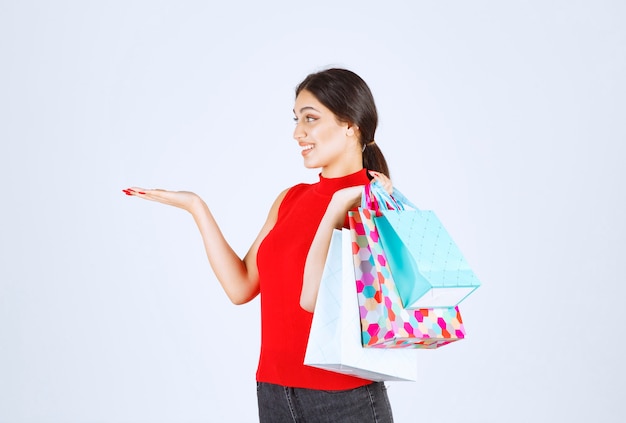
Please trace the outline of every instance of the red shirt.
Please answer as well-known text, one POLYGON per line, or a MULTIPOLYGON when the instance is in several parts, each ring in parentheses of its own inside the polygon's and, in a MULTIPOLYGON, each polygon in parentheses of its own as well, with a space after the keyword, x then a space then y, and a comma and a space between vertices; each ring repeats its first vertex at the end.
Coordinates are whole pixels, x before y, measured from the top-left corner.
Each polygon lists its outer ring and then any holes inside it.
POLYGON ((366 169, 356 173, 338 178, 325 178, 320 175, 320 182, 313 184, 299 184, 289 189, 279 208, 277 222, 260 245, 257 256, 257 262, 260 278, 261 312, 262 329, 261 334, 261 349, 256 381, 292 387, 331 390, 351 389, 368 384, 371 381, 303 365, 313 314, 301 308, 300 299, 305 261, 314 236, 334 192, 340 189, 369 183, 366 169))

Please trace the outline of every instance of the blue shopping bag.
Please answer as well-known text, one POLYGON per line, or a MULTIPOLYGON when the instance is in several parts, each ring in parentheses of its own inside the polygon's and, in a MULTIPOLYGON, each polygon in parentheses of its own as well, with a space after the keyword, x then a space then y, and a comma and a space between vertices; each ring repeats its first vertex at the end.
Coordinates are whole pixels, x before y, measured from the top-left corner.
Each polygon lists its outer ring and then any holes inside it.
POLYGON ((361 205, 375 211, 374 222, 389 264, 390 271, 405 309, 423 308, 454 307, 479 287, 480 283, 459 249, 433 211, 419 209, 410 202, 396 189, 389 195, 378 182, 374 182, 367 187, 361 205))

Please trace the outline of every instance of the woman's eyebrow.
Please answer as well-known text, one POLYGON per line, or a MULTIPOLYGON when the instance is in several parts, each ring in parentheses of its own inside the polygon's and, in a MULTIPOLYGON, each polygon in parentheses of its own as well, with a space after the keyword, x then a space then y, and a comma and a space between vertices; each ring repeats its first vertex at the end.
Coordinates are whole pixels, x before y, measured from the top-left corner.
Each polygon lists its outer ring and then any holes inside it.
MULTIPOLYGON (((308 110, 312 110, 318 113, 320 112, 312 106, 305 106, 301 108, 300 111, 301 114, 305 112, 304 111, 308 110)), ((295 115, 296 113, 295 108, 293 111, 295 115)))

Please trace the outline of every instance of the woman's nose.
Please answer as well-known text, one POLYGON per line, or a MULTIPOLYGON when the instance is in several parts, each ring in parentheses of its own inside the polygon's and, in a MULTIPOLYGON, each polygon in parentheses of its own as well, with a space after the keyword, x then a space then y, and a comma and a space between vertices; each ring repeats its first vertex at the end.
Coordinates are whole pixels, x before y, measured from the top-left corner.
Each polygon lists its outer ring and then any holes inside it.
POLYGON ((293 137, 295 140, 299 140, 305 136, 305 133, 303 129, 300 124, 301 123, 296 123, 296 125, 293 133, 293 137))

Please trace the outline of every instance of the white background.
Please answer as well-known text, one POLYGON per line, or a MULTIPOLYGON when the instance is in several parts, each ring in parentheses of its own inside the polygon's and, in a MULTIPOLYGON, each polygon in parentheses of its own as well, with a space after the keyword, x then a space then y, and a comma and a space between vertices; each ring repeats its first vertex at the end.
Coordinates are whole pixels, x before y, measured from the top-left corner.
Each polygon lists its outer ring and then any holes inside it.
POLYGON ((231 245, 243 255, 261 227, 274 196, 289 185, 317 179, 317 170, 305 170, 292 135, 293 88, 309 73, 333 65, 351 68, 368 82, 376 98, 381 120, 376 139, 388 158, 395 186, 421 207, 436 210, 484 285, 462 304, 468 339, 420 356, 420 383, 388 383, 396 422, 618 422, 624 420, 624 286, 626 94, 626 6, 621 1, 345 1, 287 2, 113 1, 0 1, 0 173, 2 188, 0 231, 0 422, 254 422, 257 414, 254 377, 259 345, 259 302, 232 306, 212 274, 192 218, 183 211, 126 197, 121 190, 132 185, 196 191, 207 201, 231 245))

